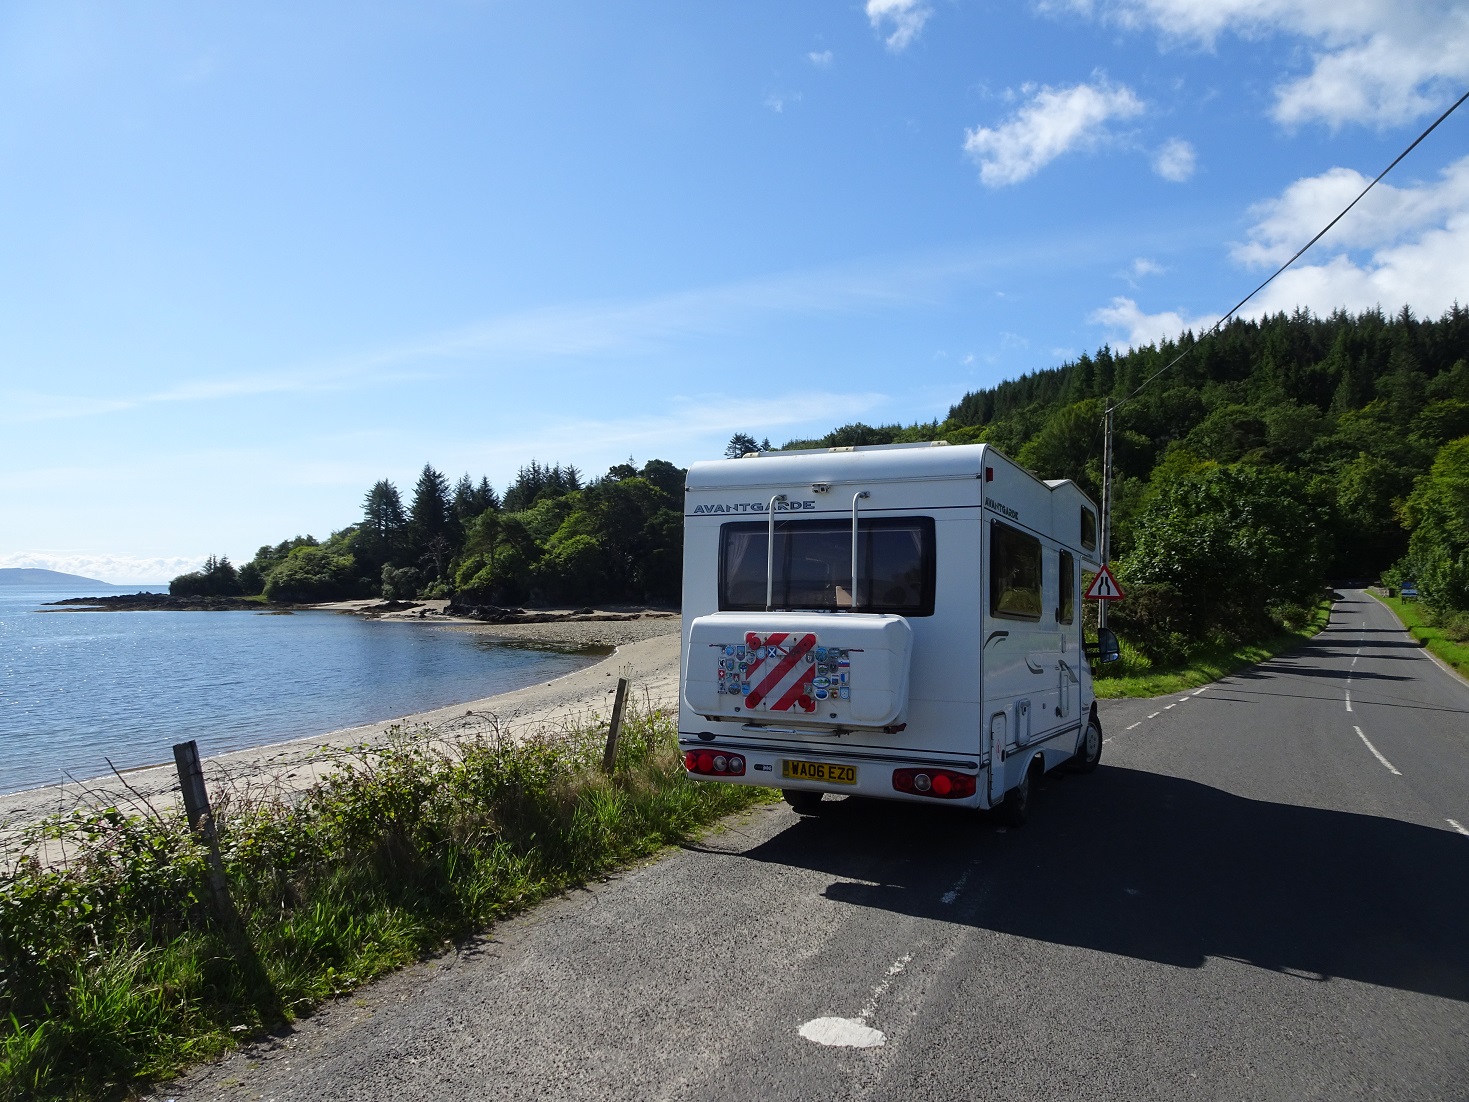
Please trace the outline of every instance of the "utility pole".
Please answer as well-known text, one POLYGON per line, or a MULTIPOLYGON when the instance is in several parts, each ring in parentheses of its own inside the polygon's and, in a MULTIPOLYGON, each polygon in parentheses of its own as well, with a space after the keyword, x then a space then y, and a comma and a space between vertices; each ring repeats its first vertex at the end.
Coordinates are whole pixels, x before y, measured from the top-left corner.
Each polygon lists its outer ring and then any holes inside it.
MULTIPOLYGON (((1111 518, 1113 503, 1112 470, 1113 464, 1113 416, 1116 405, 1110 405, 1105 409, 1101 517, 1101 557, 1103 564, 1110 568, 1110 552, 1111 518)), ((1098 627, 1106 627, 1108 623, 1108 601, 1099 601, 1098 627)))

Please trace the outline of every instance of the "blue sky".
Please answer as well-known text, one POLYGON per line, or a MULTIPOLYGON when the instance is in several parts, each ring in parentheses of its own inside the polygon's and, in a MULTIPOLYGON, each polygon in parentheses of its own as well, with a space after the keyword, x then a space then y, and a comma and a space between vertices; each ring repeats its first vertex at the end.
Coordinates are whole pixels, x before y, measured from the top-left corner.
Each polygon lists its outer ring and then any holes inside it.
MULTIPOLYGON (((1212 321, 1306 240, 1469 84, 1469 6, 1444 0, 847 0, 843 2, 423 2, 406 5, 98 3, 9 3, 0 25, 0 566, 53 566, 122 582, 165 579, 214 552, 245 561, 259 544, 352 524, 368 486, 383 477, 409 488, 423 463, 505 484, 524 461, 574 463, 591 475, 629 457, 687 463, 718 455, 736 430, 779 442, 852 422, 941 418, 962 393, 1111 344, 1123 348, 1212 321)), ((1469 298, 1469 108, 1450 119, 1252 310, 1402 307, 1432 315, 1469 298)))

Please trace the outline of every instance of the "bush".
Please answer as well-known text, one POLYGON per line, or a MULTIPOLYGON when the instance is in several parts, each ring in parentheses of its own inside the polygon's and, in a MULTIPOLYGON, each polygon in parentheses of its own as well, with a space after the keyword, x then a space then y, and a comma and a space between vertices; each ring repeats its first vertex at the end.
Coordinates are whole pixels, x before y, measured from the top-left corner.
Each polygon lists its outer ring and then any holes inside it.
POLYGON ((1319 494, 1298 477, 1273 468, 1210 467, 1189 470, 1162 487, 1136 519, 1134 550, 1119 563, 1119 579, 1129 595, 1116 612, 1117 623, 1150 658, 1185 657, 1195 650, 1265 639, 1279 632, 1287 620, 1315 607, 1323 583, 1330 512, 1319 494))
POLYGON ((319 546, 299 546, 290 551, 285 560, 271 570, 264 587, 264 595, 270 601, 301 602, 326 601, 352 596, 357 570, 354 559, 349 555, 338 554, 319 546))
POLYGON ((169 587, 170 594, 178 596, 234 596, 244 592, 239 575, 227 557, 220 558, 210 555, 201 571, 183 574, 173 579, 169 587))
POLYGON ((601 774, 602 729, 516 744, 492 726, 453 744, 403 736, 385 748, 344 758, 340 770, 304 794, 264 800, 213 793, 223 856, 248 944, 235 942, 210 909, 205 862, 179 816, 128 816, 112 808, 51 820, 31 840, 63 846, 73 858, 63 867, 48 867, 29 854, 0 872, 0 1100, 91 1097, 141 1083, 229 1047, 244 1024, 246 1036, 536 901, 682 839, 719 816, 770 796, 765 789, 691 783, 684 774, 673 720, 658 713, 627 716, 614 776, 601 774))

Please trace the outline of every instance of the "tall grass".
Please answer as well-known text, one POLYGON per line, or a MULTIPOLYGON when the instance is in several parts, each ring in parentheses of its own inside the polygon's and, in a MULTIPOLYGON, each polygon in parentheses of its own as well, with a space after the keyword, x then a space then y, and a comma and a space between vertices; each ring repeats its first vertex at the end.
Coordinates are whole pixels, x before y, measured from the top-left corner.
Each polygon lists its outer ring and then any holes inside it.
POLYGON ((1406 601, 1399 597, 1385 597, 1369 591, 1370 595, 1393 611, 1413 638, 1424 645, 1431 653, 1450 666, 1462 676, 1469 677, 1469 614, 1461 612, 1440 612, 1418 601, 1406 601))
POLYGON ((692 783, 684 777, 672 720, 654 712, 627 717, 613 775, 599 772, 602 732, 593 729, 517 744, 493 729, 448 743, 401 737, 386 748, 347 756, 336 772, 299 797, 215 797, 221 848, 243 936, 211 908, 205 856, 178 814, 126 813, 116 808, 84 809, 42 824, 0 875, 0 1100, 113 1097, 302 1014, 320 1002, 532 903, 686 838, 720 816, 770 796, 768 790, 692 783))
POLYGON ((1282 625, 1281 631, 1273 637, 1248 643, 1223 642, 1202 646, 1173 662, 1151 660, 1124 637, 1120 639, 1121 658, 1118 662, 1096 666, 1095 695, 1100 698, 1148 697, 1178 692, 1213 682, 1247 667, 1270 659, 1299 645, 1325 628, 1330 619, 1331 601, 1323 601, 1313 609, 1304 610, 1296 622, 1282 625))

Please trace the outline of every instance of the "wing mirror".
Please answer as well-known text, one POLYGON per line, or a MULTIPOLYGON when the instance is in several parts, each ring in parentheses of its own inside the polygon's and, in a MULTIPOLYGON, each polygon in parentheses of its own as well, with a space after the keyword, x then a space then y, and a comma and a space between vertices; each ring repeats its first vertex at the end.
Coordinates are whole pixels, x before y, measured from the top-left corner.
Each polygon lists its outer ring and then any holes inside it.
POLYGON ((1120 645, 1116 635, 1111 629, 1103 627, 1098 630, 1098 638, 1096 643, 1088 645, 1087 650, 1089 655, 1104 663, 1114 662, 1120 660, 1120 645))

